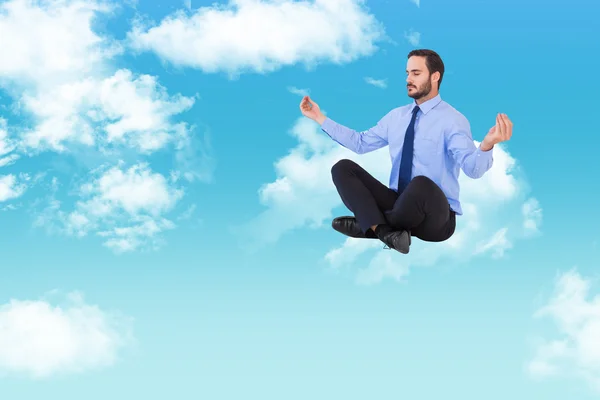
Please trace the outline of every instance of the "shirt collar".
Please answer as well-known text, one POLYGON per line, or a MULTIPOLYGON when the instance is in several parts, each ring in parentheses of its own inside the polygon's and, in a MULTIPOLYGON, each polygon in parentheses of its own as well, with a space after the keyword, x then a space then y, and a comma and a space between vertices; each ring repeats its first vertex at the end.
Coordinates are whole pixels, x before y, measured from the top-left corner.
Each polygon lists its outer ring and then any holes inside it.
MULTIPOLYGON (((439 94, 434 97, 419 105, 419 107, 422 113, 425 114, 433 108, 442 101, 440 94, 439 94)), ((411 113, 415 106, 417 106, 416 101, 413 101, 410 106, 411 113)))

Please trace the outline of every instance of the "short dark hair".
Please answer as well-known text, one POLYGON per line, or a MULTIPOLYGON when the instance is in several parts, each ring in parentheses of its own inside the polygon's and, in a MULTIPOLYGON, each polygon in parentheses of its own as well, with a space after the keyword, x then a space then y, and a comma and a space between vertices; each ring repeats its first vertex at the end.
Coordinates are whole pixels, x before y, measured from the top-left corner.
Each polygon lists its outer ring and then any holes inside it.
POLYGON ((441 58, 438 53, 432 50, 428 49, 416 49, 409 52, 407 58, 414 56, 422 56, 426 58, 426 65, 428 69, 430 74, 432 74, 435 72, 440 72, 440 77, 438 83, 438 91, 441 84, 445 69, 444 64, 441 58))

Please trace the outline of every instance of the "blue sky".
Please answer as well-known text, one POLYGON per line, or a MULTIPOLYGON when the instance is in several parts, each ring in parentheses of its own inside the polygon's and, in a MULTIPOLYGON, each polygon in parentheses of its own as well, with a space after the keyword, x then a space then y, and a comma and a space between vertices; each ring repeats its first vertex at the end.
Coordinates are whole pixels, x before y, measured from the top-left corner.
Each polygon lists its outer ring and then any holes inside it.
POLYGON ((195 397, 208 399, 421 398, 504 399, 508 398, 589 399, 600 397, 599 246, 596 171, 600 170, 596 99, 600 84, 595 75, 599 30, 593 26, 600 7, 590 1, 519 6, 515 1, 492 2, 424 0, 361 2, 355 0, 198 2, 9 1, 0 2, 0 203, 2 257, 0 285, 0 398, 102 399, 195 397), (479 181, 461 176, 463 209, 454 238, 441 244, 415 241, 408 256, 385 249, 376 241, 347 240, 329 227, 332 217, 348 214, 331 183, 330 168, 340 158, 352 158, 386 183, 391 163, 386 149, 358 156, 337 145, 299 112, 300 97, 309 93, 329 117, 356 130, 368 129, 392 108, 409 103, 405 88, 406 54, 415 47, 438 50, 447 66, 440 96, 469 118, 474 139, 480 141, 502 111, 515 123, 512 140, 494 149, 494 167, 479 181))

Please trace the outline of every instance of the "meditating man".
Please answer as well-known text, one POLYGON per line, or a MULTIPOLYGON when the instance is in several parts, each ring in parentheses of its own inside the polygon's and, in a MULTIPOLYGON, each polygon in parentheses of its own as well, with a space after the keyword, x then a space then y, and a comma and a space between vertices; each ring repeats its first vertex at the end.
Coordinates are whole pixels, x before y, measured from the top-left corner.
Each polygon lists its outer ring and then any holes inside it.
POLYGON ((477 148, 473 141, 468 120, 453 107, 441 99, 439 91, 444 73, 444 65, 439 55, 433 50, 421 49, 409 52, 406 71, 408 96, 414 99, 411 103, 391 110, 370 129, 360 132, 342 125, 323 115, 317 103, 308 96, 303 97, 299 107, 303 115, 319 123, 322 130, 342 146, 360 155, 389 145, 392 166, 388 187, 376 179, 358 164, 348 159, 339 160, 331 169, 333 181, 342 201, 354 215, 335 218, 332 222, 333 229, 350 237, 379 239, 388 247, 407 255, 413 236, 425 241, 438 242, 446 240, 454 234, 457 214, 462 215, 458 177, 461 169, 470 178, 481 178, 493 165, 493 145, 510 139, 513 125, 505 113, 497 114, 495 123, 477 148))

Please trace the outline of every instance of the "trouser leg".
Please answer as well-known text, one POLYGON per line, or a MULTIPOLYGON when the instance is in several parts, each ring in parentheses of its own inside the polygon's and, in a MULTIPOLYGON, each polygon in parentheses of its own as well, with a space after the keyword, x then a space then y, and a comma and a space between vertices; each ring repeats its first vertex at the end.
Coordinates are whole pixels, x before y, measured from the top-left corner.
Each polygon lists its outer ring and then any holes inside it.
POLYGON ((437 184, 425 176, 418 176, 413 178, 404 191, 400 195, 393 206, 393 210, 386 214, 391 225, 396 229, 411 230, 411 235, 426 241, 437 242, 446 240, 453 235, 455 228, 455 213, 451 210, 446 196, 437 184))
POLYGON ((364 169, 352 160, 344 159, 339 161, 333 166, 331 171, 333 180, 342 201, 349 210, 353 212, 364 234, 374 225, 388 223, 383 212, 392 208, 398 196, 397 192, 395 192, 375 178, 364 169))

